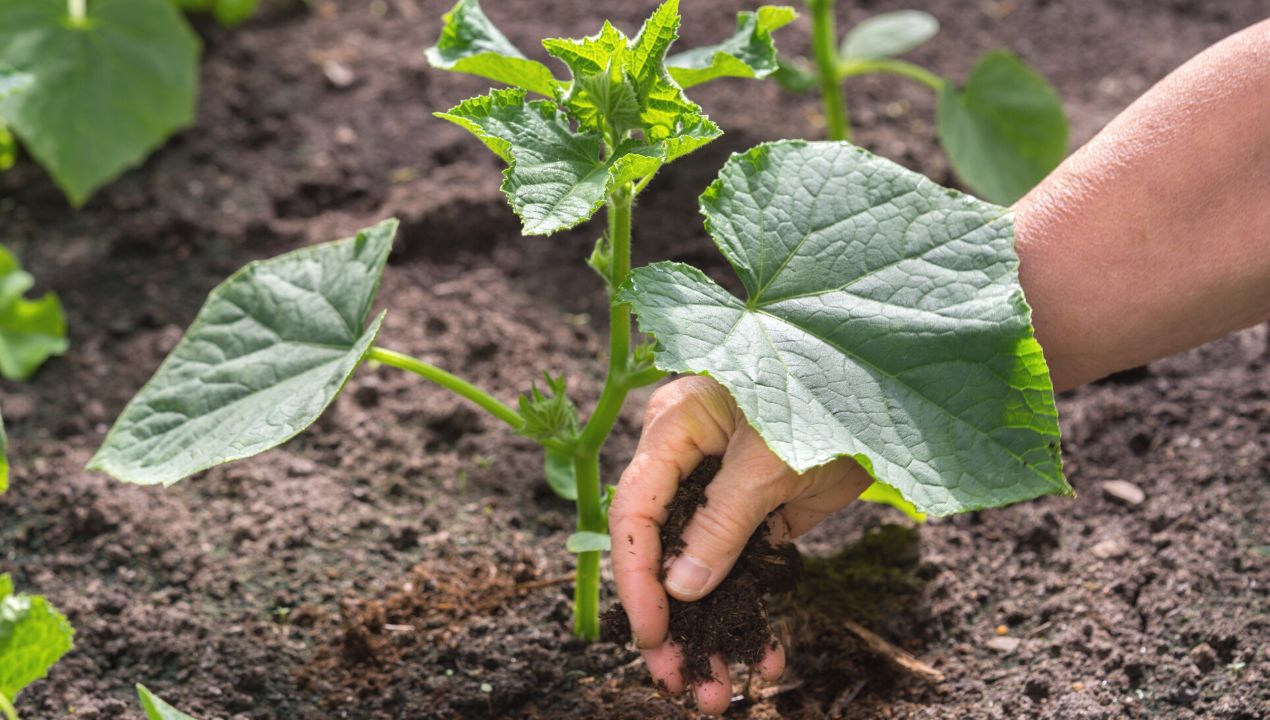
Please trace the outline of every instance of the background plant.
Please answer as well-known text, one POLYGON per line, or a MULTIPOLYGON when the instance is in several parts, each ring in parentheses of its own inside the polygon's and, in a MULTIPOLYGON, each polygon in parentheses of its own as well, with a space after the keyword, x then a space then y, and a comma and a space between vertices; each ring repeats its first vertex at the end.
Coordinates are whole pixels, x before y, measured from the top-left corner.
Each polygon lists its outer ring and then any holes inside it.
POLYGON ((881 13, 852 26, 839 43, 835 27, 835 0, 806 0, 812 18, 814 62, 782 59, 782 70, 774 76, 788 89, 799 92, 818 90, 823 102, 827 136, 835 141, 852 139, 842 82, 848 78, 877 73, 897 75, 925 85, 937 95, 937 133, 955 172, 974 191, 994 203, 1008 205, 1024 195, 1060 163, 1067 150, 1068 127, 1057 92, 1040 73, 1006 50, 991 51, 981 57, 963 83, 941 76, 920 65, 898 58, 932 38, 939 30, 938 20, 926 12, 911 10, 881 13))
POLYGON ((10 576, 4 573, 0 578, 0 713, 8 720, 17 720, 18 716, 13 704, 19 693, 30 684, 44 677, 52 666, 73 647, 73 630, 65 617, 43 597, 16 593, 10 576))

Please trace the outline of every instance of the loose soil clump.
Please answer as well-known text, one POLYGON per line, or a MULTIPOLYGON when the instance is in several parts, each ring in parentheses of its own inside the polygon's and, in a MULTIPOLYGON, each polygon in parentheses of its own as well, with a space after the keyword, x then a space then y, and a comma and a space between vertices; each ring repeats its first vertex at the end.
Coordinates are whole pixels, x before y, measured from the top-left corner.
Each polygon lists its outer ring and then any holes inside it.
MULTIPOLYGON (((751 536, 732 570, 713 592, 696 602, 685 602, 670 598, 670 638, 684 653, 681 672, 686 683, 695 684, 715 679, 710 663, 712 655, 723 655, 728 661, 754 665, 760 662, 766 649, 776 645, 768 616, 766 596, 786 594, 794 590, 803 571, 802 559, 795 546, 771 539, 768 523, 763 523, 751 536)), ((706 489, 721 467, 721 458, 707 456, 681 484, 675 496, 667 506, 668 516, 660 531, 664 559, 669 560, 681 554, 685 546, 683 532, 693 515, 707 503, 706 489)), ((605 640, 622 643, 631 641, 630 626, 623 607, 619 602, 602 615, 602 633, 605 640)))

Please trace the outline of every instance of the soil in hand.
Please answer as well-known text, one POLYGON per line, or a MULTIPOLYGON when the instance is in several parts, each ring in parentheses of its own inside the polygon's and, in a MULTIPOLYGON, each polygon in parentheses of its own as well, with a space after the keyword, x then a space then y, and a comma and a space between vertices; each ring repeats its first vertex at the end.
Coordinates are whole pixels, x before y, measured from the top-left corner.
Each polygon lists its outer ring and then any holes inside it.
MULTIPOLYGON (((761 660, 766 649, 776 644, 768 617, 765 596, 792 592, 802 573, 802 559, 794 545, 771 539, 768 523, 763 523, 753 534, 730 573, 713 592, 695 603, 669 599, 670 638, 683 651, 682 676, 689 685, 713 679, 710 656, 721 655, 728 661, 754 665, 761 660)), ((707 456, 680 485, 676 494, 667 507, 668 516, 660 531, 664 559, 670 560, 684 551, 683 531, 697 510, 707 504, 706 488, 721 467, 721 458, 707 456)), ((605 639, 620 643, 631 641, 630 625, 620 602, 602 614, 602 631, 605 639)))

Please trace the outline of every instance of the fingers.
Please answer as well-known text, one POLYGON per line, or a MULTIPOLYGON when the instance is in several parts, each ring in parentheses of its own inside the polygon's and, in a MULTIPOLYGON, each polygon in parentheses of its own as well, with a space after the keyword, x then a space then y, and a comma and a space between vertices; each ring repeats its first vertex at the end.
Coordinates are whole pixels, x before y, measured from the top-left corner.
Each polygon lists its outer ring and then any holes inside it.
POLYGON ((666 591, 675 598, 685 601, 695 601, 712 591, 728 573, 754 530, 786 498, 797 494, 798 478, 781 460, 771 453, 752 428, 747 425, 737 430, 736 436, 727 448, 720 471, 706 489, 707 503, 698 509, 684 530, 685 549, 682 553, 671 561, 665 580, 666 591))
POLYGON ((681 477, 687 476, 706 454, 723 454, 730 435, 732 414, 725 390, 706 378, 692 377, 679 380, 658 390, 651 401, 644 433, 634 457, 619 481, 617 493, 610 511, 613 569, 619 598, 627 612, 637 647, 645 649, 657 648, 665 641, 668 625, 668 603, 661 581, 661 551, 659 529, 666 516, 665 506, 675 494, 681 477))
POLYGON ((694 686, 694 692, 697 699, 698 709, 702 712, 709 715, 719 715, 726 711, 730 705, 732 690, 730 675, 727 665, 721 656, 716 655, 711 657, 712 679, 694 686))
POLYGON ((659 684, 659 688, 676 695, 682 693, 686 688, 681 672, 683 658, 682 651, 672 642, 666 642, 656 648, 642 651, 643 656, 655 683, 659 684))
POLYGON ((761 678, 770 682, 778 680, 784 671, 786 659, 784 647, 777 642, 773 641, 772 645, 766 649, 763 659, 759 662, 758 670, 761 678))

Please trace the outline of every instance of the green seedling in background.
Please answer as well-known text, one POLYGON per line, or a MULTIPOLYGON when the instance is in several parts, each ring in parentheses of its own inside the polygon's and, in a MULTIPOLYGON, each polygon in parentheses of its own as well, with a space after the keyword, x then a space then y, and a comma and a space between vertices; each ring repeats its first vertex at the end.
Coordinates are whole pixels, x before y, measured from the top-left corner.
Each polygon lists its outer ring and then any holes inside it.
POLYGON ((1059 96, 1042 75, 1008 51, 994 51, 983 55, 962 84, 898 57, 924 43, 938 32, 939 22, 927 12, 908 10, 880 14, 854 25, 839 44, 835 28, 834 0, 808 0, 813 26, 814 69, 807 69, 807 62, 782 59, 782 69, 774 77, 786 88, 798 92, 818 89, 822 97, 828 137, 833 140, 851 140, 851 132, 842 85, 847 78, 876 73, 894 74, 921 83, 937 94, 937 133, 955 172, 974 192, 997 204, 1009 205, 1023 196, 1060 163, 1067 151, 1068 127, 1059 96))
POLYGON ((0 574, 0 714, 7 720, 19 720, 14 704, 19 693, 30 684, 44 677, 52 666, 72 648, 73 630, 64 616, 42 597, 15 593, 11 576, 0 574))

